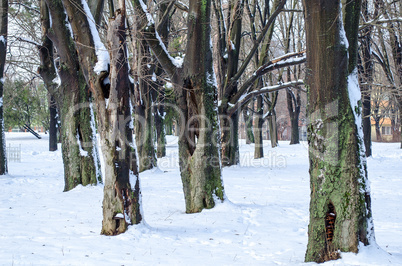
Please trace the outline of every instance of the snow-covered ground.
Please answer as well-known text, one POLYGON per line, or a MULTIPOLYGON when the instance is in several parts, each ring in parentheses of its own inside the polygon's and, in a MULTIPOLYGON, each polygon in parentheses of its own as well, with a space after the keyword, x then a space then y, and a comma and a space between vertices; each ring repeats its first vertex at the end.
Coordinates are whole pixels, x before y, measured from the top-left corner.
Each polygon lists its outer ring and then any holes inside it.
MULTIPOLYGON (((223 179, 228 200, 212 209, 196 214, 185 214, 184 201, 177 161, 177 140, 168 135, 167 157, 159 160, 159 169, 147 171, 140 174, 142 185, 143 206, 145 222, 132 227, 124 234, 112 237, 100 235, 102 216, 103 186, 78 187, 69 192, 63 192, 64 185, 61 152, 49 152, 47 135, 40 140, 28 133, 6 133, 7 145, 17 146, 21 143, 22 153, 22 162, 9 162, 9 175, 0 177, 0 265, 187 265, 303 265, 307 241, 309 198, 309 179, 306 143, 291 146, 286 142, 281 142, 279 148, 271 149, 268 141, 264 147, 265 159, 253 160, 253 145, 241 144, 241 165, 223 169, 223 179)), ((402 265, 402 157, 402 151, 397 144, 373 143, 373 157, 368 159, 369 175, 371 182, 373 215, 378 246, 362 247, 359 255, 342 253, 342 259, 324 265, 402 265)))

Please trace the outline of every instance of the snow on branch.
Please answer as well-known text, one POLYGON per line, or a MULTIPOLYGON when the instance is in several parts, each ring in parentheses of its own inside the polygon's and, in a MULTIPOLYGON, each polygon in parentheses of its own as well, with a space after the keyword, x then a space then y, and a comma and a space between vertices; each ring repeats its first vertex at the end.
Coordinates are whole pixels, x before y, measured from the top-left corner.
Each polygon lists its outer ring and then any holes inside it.
POLYGON ((259 76, 276 69, 282 68, 291 65, 300 64, 305 62, 306 60, 305 51, 302 51, 302 52, 286 54, 280 57, 274 59, 265 64, 256 70, 254 74, 252 75, 256 75, 259 76), (297 56, 301 56, 302 57, 297 57, 297 56))
POLYGON ((168 51, 165 45, 161 39, 156 29, 155 21, 152 16, 148 11, 146 4, 141 0, 134 0, 133 3, 136 8, 138 21, 139 23, 138 28, 142 29, 142 32, 150 47, 161 65, 168 75, 172 77, 175 75, 177 68, 181 68, 183 62, 182 58, 173 58, 168 51))
POLYGON ((384 24, 397 22, 398 23, 402 23, 402 17, 397 17, 399 18, 385 19, 377 19, 366 22, 363 22, 362 25, 359 26, 359 30, 362 30, 367 27, 371 26, 375 26, 384 24))
POLYGON ((173 58, 168 51, 165 45, 159 35, 158 32, 155 27, 155 22, 151 14, 148 12, 146 4, 141 0, 139 0, 141 7, 147 18, 148 22, 147 27, 149 31, 150 29, 154 30, 154 32, 155 36, 159 43, 159 45, 163 50, 166 55, 170 60, 175 67, 180 68, 182 67, 183 60, 181 58, 177 59, 178 58, 173 58))
POLYGON ((306 56, 305 51, 300 51, 302 52, 290 53, 286 54, 280 57, 273 59, 257 69, 250 78, 245 81, 231 101, 231 104, 235 104, 242 96, 254 83, 258 78, 265 74, 274 70, 295 65, 303 64, 306 60, 306 56))
POLYGON ((291 87, 295 88, 303 92, 308 92, 298 86, 304 85, 304 81, 302 80, 298 80, 296 81, 292 81, 272 86, 263 87, 257 90, 252 91, 241 96, 236 103, 230 107, 228 111, 228 115, 230 116, 238 109, 252 98, 262 94, 274 92, 283 89, 287 89, 291 87))
POLYGON ((84 9, 89 25, 93 40, 94 41, 95 51, 97 58, 97 62, 94 68, 95 73, 98 75, 102 72, 107 72, 108 70, 108 66, 110 63, 110 59, 108 50, 106 48, 100 39, 98 30, 97 30, 94 19, 87 3, 85 0, 81 0, 82 5, 84 9))

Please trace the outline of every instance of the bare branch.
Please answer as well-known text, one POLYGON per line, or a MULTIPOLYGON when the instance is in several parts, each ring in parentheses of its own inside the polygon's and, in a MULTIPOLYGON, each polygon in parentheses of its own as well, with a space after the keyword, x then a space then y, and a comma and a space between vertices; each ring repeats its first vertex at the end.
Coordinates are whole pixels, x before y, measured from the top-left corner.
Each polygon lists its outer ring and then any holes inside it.
POLYGON ((303 52, 293 53, 287 54, 281 57, 273 59, 265 64, 258 68, 250 78, 246 80, 235 95, 230 102, 231 104, 235 104, 239 99, 249 88, 258 78, 265 74, 274 70, 279 69, 290 66, 302 64, 306 61, 305 51, 301 51, 303 52), (303 56, 298 58, 292 58, 297 56, 303 56))
POLYGON ((307 93, 307 91, 299 87, 299 86, 304 85, 304 81, 303 80, 299 80, 297 81, 293 81, 273 86, 263 87, 257 90, 255 90, 244 95, 237 101, 237 103, 231 106, 228 111, 228 115, 230 116, 245 103, 247 103, 251 98, 267 93, 278 91, 282 89, 287 89, 291 87, 293 87, 303 92, 307 93))

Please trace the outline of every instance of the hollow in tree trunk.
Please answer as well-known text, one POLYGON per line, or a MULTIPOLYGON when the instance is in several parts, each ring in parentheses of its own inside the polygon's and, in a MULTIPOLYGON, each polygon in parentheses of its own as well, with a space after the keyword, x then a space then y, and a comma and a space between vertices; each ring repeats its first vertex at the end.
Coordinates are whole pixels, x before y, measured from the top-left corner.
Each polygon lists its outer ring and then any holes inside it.
POLYGON ((101 234, 110 235, 116 235, 125 232, 128 225, 140 223, 142 217, 140 211, 140 190, 135 152, 133 145, 131 122, 130 97, 130 83, 128 73, 129 70, 127 58, 128 59, 125 34, 126 26, 125 3, 117 10, 113 19, 109 19, 109 24, 107 38, 111 60, 109 77, 110 81, 110 92, 108 105, 106 109, 102 93, 97 92, 97 107, 101 126, 100 130, 102 149, 105 165, 105 181, 103 205, 103 217, 101 234), (130 184, 130 174, 133 178, 130 184))
POLYGON ((311 199, 310 204, 310 220, 308 232, 308 243, 305 261, 322 262, 339 258, 339 252, 358 252, 360 242, 366 245, 375 240, 371 215, 370 194, 367 182, 367 171, 362 134, 361 120, 360 93, 358 85, 356 62, 358 20, 360 10, 358 1, 349 1, 347 6, 344 6, 345 28, 343 25, 340 7, 342 6, 339 0, 328 0, 320 1, 304 0, 307 38, 307 68, 306 83, 309 88, 308 101, 308 137, 309 147, 311 199))

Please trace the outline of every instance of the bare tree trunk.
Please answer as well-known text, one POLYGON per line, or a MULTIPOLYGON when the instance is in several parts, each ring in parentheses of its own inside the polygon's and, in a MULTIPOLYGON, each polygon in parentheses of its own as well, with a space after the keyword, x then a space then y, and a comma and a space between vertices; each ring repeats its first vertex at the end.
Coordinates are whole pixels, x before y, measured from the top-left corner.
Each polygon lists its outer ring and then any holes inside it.
POLYGON ((291 126, 291 139, 290 144, 296 144, 300 143, 299 138, 299 126, 298 122, 299 118, 301 101, 300 97, 300 93, 299 93, 295 96, 292 90, 288 88, 287 93, 287 105, 290 118, 291 126))
POLYGON ((376 141, 381 142, 382 140, 381 132, 381 128, 379 118, 375 118, 375 127, 376 137, 376 141))
POLYGON ((6 150, 6 146, 4 130, 3 100, 4 80, 4 69, 6 57, 7 45, 7 40, 8 18, 8 0, 1 0, 0 3, 0 100, 1 98, 0 107, 0 175, 4 175, 8 172, 7 165, 6 150))
POLYGON ((142 219, 140 211, 140 191, 137 166, 136 162, 135 151, 132 145, 132 128, 130 128, 131 119, 130 100, 130 84, 128 74, 129 70, 125 31, 126 25, 125 5, 124 2, 116 12, 113 19, 109 19, 109 23, 107 39, 111 60, 109 78, 111 83, 108 107, 104 109, 104 101, 101 97, 97 98, 97 104, 101 127, 100 131, 102 147, 102 152, 104 156, 105 166, 105 181, 103 205, 103 218, 101 234, 110 235, 114 235, 122 233, 126 231, 128 225, 139 223, 142 219), (130 169, 136 177, 135 184, 130 184, 130 169))
POLYGON ((304 0, 307 38, 307 72, 306 81, 309 87, 308 105, 309 133, 310 186, 311 190, 309 236, 305 261, 322 262, 339 258, 339 251, 358 253, 359 241, 366 245, 374 241, 374 232, 371 215, 370 194, 367 184, 367 169, 364 151, 363 140, 359 137, 362 133, 361 122, 361 110, 358 106, 359 97, 356 63, 358 19, 360 14, 360 1, 348 1, 347 5, 341 5, 340 0, 325 0, 320 2, 309 0, 304 0), (340 9, 343 6, 345 30, 343 24, 340 9), (349 48, 345 45, 349 42, 349 48))
POLYGON ((276 114, 275 109, 278 97, 278 92, 274 92, 266 95, 266 101, 268 104, 268 121, 269 131, 271 143, 271 147, 274 148, 278 146, 278 134, 276 118, 276 114), (269 99, 269 95, 271 95, 271 99, 269 99))
POLYGON ((53 97, 50 96, 49 99, 49 110, 50 116, 49 135, 49 151, 55 151, 58 149, 57 145, 58 141, 57 136, 57 120, 58 122, 57 115, 57 109, 56 104, 53 97))
POLYGON ((264 157, 263 148, 262 128, 264 120, 263 119, 263 96, 261 96, 263 95, 257 96, 257 108, 255 117, 254 122, 254 128, 255 144, 254 159, 262 158, 264 157))
POLYGON ((139 172, 151 169, 156 166, 156 161, 153 137, 153 112, 151 92, 152 88, 151 88, 153 69, 148 67, 151 63, 151 55, 149 51, 149 46, 145 40, 140 40, 138 47, 137 69, 138 83, 135 87, 136 99, 135 109, 136 113, 135 121, 135 136, 139 162, 139 172))
POLYGON ((271 143, 271 147, 274 148, 278 146, 278 136, 277 127, 276 118, 276 114, 272 114, 272 115, 268 117, 268 122, 270 135, 271 143))
POLYGON ((79 66, 77 53, 75 51, 75 46, 70 36, 70 32, 66 25, 66 18, 62 3, 58 1, 52 1, 46 0, 52 19, 52 30, 49 30, 50 22, 45 7, 43 7, 42 18, 42 28, 44 32, 44 45, 39 49, 41 60, 41 67, 39 71, 47 84, 47 88, 53 93, 57 104, 61 123, 61 129, 62 151, 64 168, 65 186, 64 191, 70 190, 80 184, 85 185, 92 184, 96 184, 101 181, 101 174, 99 170, 99 164, 95 133, 91 124, 92 118, 88 88, 82 72, 79 66), (53 42, 57 48, 60 59, 60 63, 59 74, 61 82, 60 86, 56 88, 52 78, 56 74, 51 72, 54 68, 53 55, 53 42), (50 40, 45 39, 49 37, 50 40))
POLYGON ((198 212, 205 208, 212 208, 215 204, 215 197, 222 201, 224 197, 224 193, 219 162, 219 129, 218 125, 215 98, 217 94, 216 88, 213 82, 214 77, 212 61, 212 53, 210 45, 211 38, 210 33, 210 14, 211 0, 204 0, 199 2, 194 1, 190 1, 189 14, 194 14, 188 21, 188 36, 189 36, 183 70, 184 89, 179 101, 179 105, 182 111, 187 111, 188 118, 186 128, 181 124, 181 130, 185 130, 184 134, 180 134, 179 139, 180 166, 186 205, 186 213, 198 212), (192 133, 189 126, 195 128, 196 132, 192 133))
MULTIPOLYGON (((219 149, 220 145, 217 108, 216 101, 217 94, 212 62, 212 53, 210 45, 211 39, 210 11, 211 1, 206 0, 190 2, 188 21, 188 35, 186 55, 182 66, 174 65, 168 54, 156 36, 155 27, 153 21, 141 21, 144 28, 144 36, 158 60, 170 78, 175 90, 177 104, 180 111, 179 118, 179 161, 187 213, 200 212, 203 208, 213 208, 216 200, 224 200, 224 193, 221 175, 219 149)), ((146 18, 146 14, 139 1, 133 0, 133 3, 137 10, 139 20, 146 18)))
POLYGON ((254 143, 253 124, 253 114, 254 104, 254 100, 249 104, 244 106, 243 111, 243 116, 245 125, 246 139, 246 144, 249 144, 254 143), (250 105, 252 109, 252 112, 249 112, 250 105))
MULTIPOLYGON (((162 67, 157 60, 157 58, 153 55, 153 61, 156 66, 155 72, 157 79, 155 83, 155 88, 153 91, 153 100, 155 104, 154 109, 154 116, 156 135, 156 140, 157 144, 156 153, 157 158, 161 158, 166 156, 166 142, 165 119, 165 93, 164 82, 161 81, 164 72, 162 67)), ((168 46, 168 39, 170 24, 170 15, 165 20, 164 17, 165 13, 169 11, 170 6, 166 3, 161 3, 159 12, 160 20, 158 27, 159 34, 165 46, 168 46)))
POLYGON ((87 83, 94 96, 101 139, 102 152, 104 157, 105 177, 103 208, 102 234, 113 235, 123 233, 129 224, 135 224, 141 222, 140 203, 140 189, 135 151, 132 141, 131 115, 129 94, 131 90, 128 73, 128 59, 126 39, 126 16, 125 1, 120 1, 114 17, 109 20, 108 33, 107 37, 111 60, 109 73, 106 65, 100 63, 109 61, 105 54, 105 48, 100 42, 99 34, 94 26, 92 17, 87 10, 89 9, 85 1, 75 0, 62 0, 65 10, 68 15, 74 35, 75 42, 81 44, 76 46, 79 57, 79 62, 84 74, 87 83), (110 86, 109 91, 103 81, 109 74, 110 86), (133 181, 129 182, 132 176, 133 181))
POLYGON ((154 107, 154 115, 156 134, 157 147, 156 152, 157 158, 161 158, 166 156, 166 135, 165 131, 164 114, 164 93, 163 86, 159 86, 160 91, 158 93, 157 100, 158 104, 154 107))
MULTIPOLYGON (((366 153, 367 158, 368 157, 372 156, 371 141, 371 85, 373 78, 374 71, 372 53, 371 49, 372 35, 372 27, 368 26, 363 29, 361 35, 362 35, 361 42, 361 64, 360 79, 362 84, 361 87, 362 94, 363 116, 363 125, 364 141, 366 153)), ((369 19, 369 13, 368 0, 362 0, 362 14, 367 22, 369 19)))

